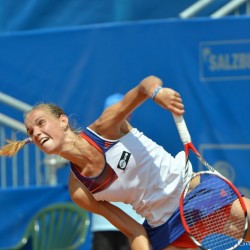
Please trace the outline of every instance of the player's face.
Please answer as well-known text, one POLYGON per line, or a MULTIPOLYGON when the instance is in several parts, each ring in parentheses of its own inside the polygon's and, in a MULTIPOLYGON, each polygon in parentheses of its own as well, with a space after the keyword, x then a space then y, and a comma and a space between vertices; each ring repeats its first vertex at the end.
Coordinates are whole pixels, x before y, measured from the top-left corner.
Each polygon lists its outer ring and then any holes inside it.
POLYGON ((59 119, 55 117, 46 110, 42 109, 35 109, 29 113, 26 117, 25 121, 25 125, 27 130, 27 132, 32 139, 35 145, 36 145, 43 151, 48 154, 55 154, 61 151, 61 147, 62 147, 65 136, 64 130, 65 126, 64 119, 60 117, 59 119))

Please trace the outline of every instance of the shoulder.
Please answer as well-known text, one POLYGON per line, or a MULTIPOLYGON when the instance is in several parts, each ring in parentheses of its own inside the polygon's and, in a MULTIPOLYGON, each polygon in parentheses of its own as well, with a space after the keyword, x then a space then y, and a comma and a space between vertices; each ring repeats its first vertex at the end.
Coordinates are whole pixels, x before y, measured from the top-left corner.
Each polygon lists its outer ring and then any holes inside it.
POLYGON ((106 139, 115 140, 119 139, 123 136, 131 131, 133 127, 125 119, 123 120, 117 120, 113 118, 108 116, 108 118, 105 114, 101 116, 97 119, 97 120, 90 125, 89 124, 89 128, 102 137, 106 139))
POLYGON ((75 177, 73 173, 70 174, 69 185, 69 191, 72 201, 79 205, 81 207, 85 209, 90 212, 95 212, 98 206, 98 202, 84 185, 81 184, 75 177))

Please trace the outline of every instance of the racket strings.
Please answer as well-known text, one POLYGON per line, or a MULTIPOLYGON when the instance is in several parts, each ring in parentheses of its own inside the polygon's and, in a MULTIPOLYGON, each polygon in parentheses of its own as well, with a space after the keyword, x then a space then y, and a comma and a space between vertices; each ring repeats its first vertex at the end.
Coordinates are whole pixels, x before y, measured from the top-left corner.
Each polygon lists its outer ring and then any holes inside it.
POLYGON ((186 226, 194 241, 195 241, 206 249, 229 249, 233 246, 238 244, 242 239, 244 235, 245 222, 246 214, 238 199, 239 198, 231 187, 221 178, 215 175, 208 174, 207 175, 201 174, 203 175, 195 175, 191 180, 187 194, 184 200, 184 206, 183 215, 185 219, 186 226))

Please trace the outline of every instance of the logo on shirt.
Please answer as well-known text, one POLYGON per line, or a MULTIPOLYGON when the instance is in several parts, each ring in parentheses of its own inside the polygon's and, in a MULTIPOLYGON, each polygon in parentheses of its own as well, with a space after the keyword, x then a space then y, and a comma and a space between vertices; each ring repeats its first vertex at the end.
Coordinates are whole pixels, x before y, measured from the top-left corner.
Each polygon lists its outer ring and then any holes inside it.
POLYGON ((109 148, 112 144, 112 142, 106 141, 104 143, 104 147, 105 149, 109 148))
POLYGON ((125 170, 126 167, 128 163, 129 159, 131 155, 132 154, 125 151, 124 150, 117 166, 117 168, 122 169, 120 170, 125 170))

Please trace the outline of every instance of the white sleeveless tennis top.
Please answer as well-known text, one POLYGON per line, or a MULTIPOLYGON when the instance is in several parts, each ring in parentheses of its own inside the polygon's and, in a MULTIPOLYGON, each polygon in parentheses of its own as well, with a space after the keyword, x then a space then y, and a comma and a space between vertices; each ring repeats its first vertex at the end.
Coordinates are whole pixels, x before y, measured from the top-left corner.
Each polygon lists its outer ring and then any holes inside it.
MULTIPOLYGON (((92 192, 94 196, 97 200, 106 200, 112 202, 123 202, 132 205, 135 211, 146 219, 149 224, 153 227, 158 226, 166 222, 178 206, 180 196, 184 186, 184 178, 192 175, 192 166, 185 170, 185 156, 184 152, 178 153, 176 157, 172 156, 161 147, 136 129, 134 128, 127 134, 118 140, 108 140, 101 137, 88 128, 87 135, 102 148, 106 159, 106 164, 104 168, 108 166, 113 174, 117 178, 110 178, 110 184, 96 192, 92 192), (109 149, 99 145, 105 145, 109 142, 109 149)), ((95 178, 89 178, 78 175, 74 165, 71 165, 71 169, 78 179, 85 184, 90 191, 93 184, 89 184, 89 181, 93 182, 95 178)))

